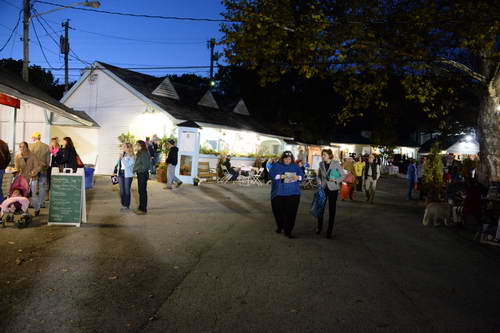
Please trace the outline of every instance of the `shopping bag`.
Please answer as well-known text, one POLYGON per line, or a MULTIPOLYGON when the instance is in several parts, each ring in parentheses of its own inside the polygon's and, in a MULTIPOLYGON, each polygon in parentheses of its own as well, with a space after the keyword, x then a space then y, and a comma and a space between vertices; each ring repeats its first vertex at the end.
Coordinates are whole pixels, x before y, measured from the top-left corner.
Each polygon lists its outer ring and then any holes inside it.
POLYGON ((349 185, 345 182, 342 182, 341 187, 340 193, 341 199, 345 200, 349 199, 350 189, 349 185))
POLYGON ((344 180, 346 183, 350 184, 354 184, 356 182, 356 178, 355 177, 350 171, 346 176, 344 180))
POLYGON ((323 215, 324 210, 326 202, 326 194, 323 188, 320 185, 314 194, 313 200, 311 206, 310 212, 312 216, 318 218, 323 215))

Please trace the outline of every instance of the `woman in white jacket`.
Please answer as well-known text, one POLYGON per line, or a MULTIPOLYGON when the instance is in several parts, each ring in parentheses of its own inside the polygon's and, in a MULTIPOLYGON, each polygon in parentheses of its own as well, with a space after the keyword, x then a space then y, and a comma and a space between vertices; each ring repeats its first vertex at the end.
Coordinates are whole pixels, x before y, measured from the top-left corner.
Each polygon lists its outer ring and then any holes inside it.
POLYGON ((119 181, 121 202, 122 208, 120 209, 122 212, 126 212, 130 210, 131 194, 131 186, 134 174, 133 170, 135 159, 133 148, 130 143, 124 143, 122 146, 123 151, 120 155, 119 159, 116 165, 114 170, 114 174, 118 176, 119 181))

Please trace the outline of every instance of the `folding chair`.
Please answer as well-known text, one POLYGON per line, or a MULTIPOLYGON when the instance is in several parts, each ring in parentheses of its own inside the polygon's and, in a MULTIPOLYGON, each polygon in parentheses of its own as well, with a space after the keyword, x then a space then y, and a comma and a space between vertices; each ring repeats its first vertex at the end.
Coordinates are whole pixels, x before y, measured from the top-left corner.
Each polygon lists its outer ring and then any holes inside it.
POLYGON ((242 186, 247 186, 251 185, 252 181, 252 177, 251 175, 252 169, 248 167, 244 167, 240 169, 240 173, 237 180, 237 183, 242 186), (243 172, 248 173, 248 175, 244 175, 243 172))
POLYGON ((256 185, 259 186, 263 186, 264 184, 262 181, 262 174, 264 170, 264 168, 259 168, 258 171, 252 174, 251 175, 251 183, 256 185))
POLYGON ((229 172, 227 168, 223 165, 221 165, 221 168, 223 172, 223 176, 217 179, 217 183, 227 184, 230 180, 232 177, 232 176, 229 172))

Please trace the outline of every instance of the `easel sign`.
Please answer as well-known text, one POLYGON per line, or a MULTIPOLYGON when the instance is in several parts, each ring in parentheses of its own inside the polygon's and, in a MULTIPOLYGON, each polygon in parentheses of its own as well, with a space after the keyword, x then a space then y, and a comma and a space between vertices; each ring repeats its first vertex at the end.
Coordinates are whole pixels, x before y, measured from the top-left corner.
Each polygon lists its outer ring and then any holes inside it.
POLYGON ((79 168, 74 174, 72 169, 64 169, 61 173, 58 168, 52 168, 51 179, 50 201, 49 206, 49 219, 48 225, 67 225, 80 227, 81 222, 87 222, 86 209, 85 187, 84 168, 79 168))

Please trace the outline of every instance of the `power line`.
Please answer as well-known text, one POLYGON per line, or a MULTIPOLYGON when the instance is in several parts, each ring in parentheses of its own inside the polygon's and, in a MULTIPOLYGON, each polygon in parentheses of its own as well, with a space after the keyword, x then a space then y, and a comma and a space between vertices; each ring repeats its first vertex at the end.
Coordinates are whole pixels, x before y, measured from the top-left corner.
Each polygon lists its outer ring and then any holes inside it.
POLYGON ((62 68, 54 68, 50 63, 47 58, 43 48, 37 32, 35 24, 33 24, 33 29, 37 40, 41 51, 44 58, 46 62, 49 66, 51 70, 59 70, 64 68, 60 67, 62 68))
POLYGON ((22 10, 19 11, 18 19, 10 34, 9 38, 7 40, 4 45, 0 48, 0 52, 4 50, 4 49, 7 45, 11 39, 17 29, 20 22, 22 10))
POLYGON ((71 27, 73 30, 104 37, 123 40, 134 41, 150 43, 159 44, 204 44, 205 42, 206 41, 192 42, 184 42, 162 41, 157 41, 138 39, 120 36, 107 34, 104 34, 81 29, 79 28, 71 27))
MULTIPOLYGON (((202 65, 200 66, 169 66, 149 67, 120 67, 121 69, 134 70, 158 70, 179 69, 208 69, 211 67, 208 65, 202 65)), ((74 67, 73 68, 69 68, 69 70, 84 70, 89 68, 74 67)), ((219 67, 224 67, 221 65, 219 65, 219 67)))
POLYGON ((200 18, 187 17, 165 16, 156 15, 138 14, 128 13, 108 11, 89 8, 73 7, 65 7, 64 5, 45 1, 38 1, 36 2, 41 3, 59 7, 64 7, 70 9, 95 12, 99 13, 115 15, 137 17, 159 19, 171 20, 194 21, 217 22, 231 22, 224 19, 200 18))
MULTIPOLYGON (((51 24, 46 21, 42 16, 36 16, 36 18, 46 32, 52 40, 58 47, 60 46, 59 44, 52 36, 47 30, 44 25, 40 20, 40 19, 44 21, 47 26, 57 35, 58 34, 55 30, 51 25, 51 24)), ((70 53, 72 53, 72 57, 80 62, 85 65, 90 65, 92 64, 82 59, 70 48, 70 53)), ((39 13, 35 10, 34 8, 34 12, 37 13, 39 13)))

